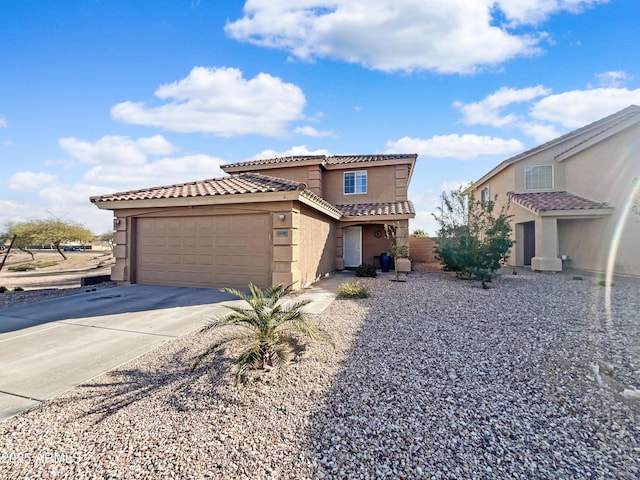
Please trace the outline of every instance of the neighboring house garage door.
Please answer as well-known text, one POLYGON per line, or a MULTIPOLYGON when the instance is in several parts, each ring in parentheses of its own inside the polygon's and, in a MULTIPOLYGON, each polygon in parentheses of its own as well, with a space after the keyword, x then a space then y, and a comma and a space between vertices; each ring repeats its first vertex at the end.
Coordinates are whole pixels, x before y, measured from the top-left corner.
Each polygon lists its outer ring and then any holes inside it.
POLYGON ((174 285, 204 287, 246 287, 250 281, 262 287, 271 285, 270 264, 270 216, 266 214, 251 215, 149 218, 138 218, 136 230, 136 262, 135 283, 147 284, 174 285))

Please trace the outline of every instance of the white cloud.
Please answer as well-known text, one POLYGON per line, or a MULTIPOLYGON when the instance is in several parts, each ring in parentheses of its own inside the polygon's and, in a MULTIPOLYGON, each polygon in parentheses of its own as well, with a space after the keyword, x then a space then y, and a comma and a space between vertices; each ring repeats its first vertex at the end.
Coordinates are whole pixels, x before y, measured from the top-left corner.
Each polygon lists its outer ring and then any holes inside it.
POLYGON ((306 99, 301 89, 293 84, 285 82, 264 72, 249 80, 244 79, 240 70, 233 68, 215 68, 195 67, 185 79, 161 86, 154 93, 161 100, 169 100, 162 105, 155 107, 138 102, 125 101, 116 105, 111 109, 112 119, 126 123, 159 127, 166 130, 185 133, 192 132, 212 133, 219 136, 228 137, 249 134, 256 134, 268 136, 283 136, 287 131, 288 123, 301 118, 306 99))
POLYGON ((140 138, 136 141, 136 145, 145 153, 153 155, 167 155, 179 151, 177 147, 169 142, 161 135, 156 135, 152 137, 140 138))
POLYGON ((609 72, 597 73, 596 76, 598 82, 601 87, 612 88, 616 88, 620 87, 627 81, 631 79, 630 75, 623 71, 607 71, 609 72))
POLYGON ((7 128, 8 126, 8 121, 2 116, 0 116, 0 128, 7 128))
POLYGON ((557 127, 552 125, 532 122, 523 122, 519 124, 519 128, 527 135, 531 136, 537 143, 541 144, 556 138, 562 135, 563 131, 560 131, 557 127))
POLYGON ((221 159, 202 154, 187 156, 166 158, 138 165, 96 165, 84 175, 84 181, 89 184, 102 187, 100 194, 108 193, 118 190, 126 190, 172 184, 206 179, 224 176, 226 175, 220 168, 221 164, 228 163, 221 159))
POLYGON ((315 137, 325 137, 334 135, 332 131, 319 131, 313 127, 309 126, 299 127, 294 129, 294 133, 301 135, 315 137))
POLYGON ((8 180, 9 189, 21 191, 33 191, 41 188, 46 185, 52 184, 56 182, 58 178, 57 176, 41 172, 37 173, 25 171, 27 172, 18 172, 10 176, 8 180))
MULTIPOLYGON (((458 101, 453 104, 463 115, 462 122, 471 125, 486 125, 500 128, 509 127, 517 128, 527 135, 531 136, 540 144, 564 134, 567 129, 578 128, 634 104, 640 104, 640 89, 630 90, 623 88, 601 88, 577 90, 552 95, 549 89, 541 85, 537 86, 519 89, 503 87, 478 102, 466 103, 458 101), (516 104, 526 103, 526 110, 516 111, 516 104)), ((613 83, 629 78, 624 72, 613 71, 601 74, 602 81, 613 83)))
POLYGON ((463 116, 463 123, 471 125, 489 125, 499 127, 514 125, 518 123, 521 119, 518 115, 511 113, 503 115, 503 109, 515 103, 529 102, 534 99, 542 96, 549 95, 552 91, 538 84, 537 86, 519 89, 504 87, 487 96, 481 101, 472 103, 454 102, 454 106, 462 112, 463 116))
POLYGON ((285 157, 292 156, 322 155, 329 155, 329 153, 326 149, 310 150, 304 145, 295 146, 288 150, 280 152, 275 151, 270 149, 261 151, 252 157, 252 159, 264 159, 285 157))
POLYGON ((576 90, 553 95, 543 98, 534 105, 531 111, 531 116, 536 119, 553 122, 568 128, 578 128, 625 108, 632 104, 640 105, 640 89, 630 90, 623 88, 598 88, 587 90, 576 90))
POLYGON ((522 143, 515 139, 504 139, 486 136, 481 136, 473 134, 452 134, 436 136, 426 139, 403 137, 397 140, 387 142, 387 153, 417 153, 428 157, 447 158, 456 158, 464 160, 469 160, 484 155, 509 154, 523 149, 522 143))
POLYGON ((230 37, 268 47, 289 50, 297 59, 308 60, 318 57, 334 58, 383 71, 401 71, 428 70, 444 73, 472 72, 483 66, 499 64, 514 57, 537 53, 537 39, 528 34, 516 35, 492 24, 491 9, 493 1, 443 0, 321 0, 303 2, 248 0, 244 8, 244 18, 226 24, 225 30, 230 37))
POLYGON ((160 134, 152 137, 145 137, 134 140, 129 137, 124 136, 108 135, 95 142, 84 141, 72 137, 59 139, 59 146, 69 154, 72 158, 81 162, 90 164, 125 165, 143 165, 147 159, 147 154, 155 155, 168 154, 178 151, 177 147, 168 142, 160 134))
POLYGON ((543 32, 519 31, 511 27, 521 24, 533 25, 561 10, 577 11, 582 7, 597 3, 597 0, 327 0, 246 0, 243 18, 226 23, 225 32, 232 38, 271 48, 289 51, 296 58, 309 61, 315 58, 333 58, 382 71, 401 71, 428 70, 440 73, 470 73, 487 66, 494 66, 516 57, 540 53, 539 42, 546 36, 543 32), (506 17, 508 25, 497 25, 501 17, 506 17))
POLYGON ((496 3, 498 8, 502 10, 506 18, 515 24, 536 24, 543 21, 553 14, 563 11, 567 11, 571 13, 579 13, 585 9, 596 5, 600 3, 606 3, 610 0, 497 0, 496 3))
POLYGON ((458 189, 462 187, 467 187, 472 182, 468 180, 449 180, 442 183, 440 187, 442 192, 450 192, 458 189))

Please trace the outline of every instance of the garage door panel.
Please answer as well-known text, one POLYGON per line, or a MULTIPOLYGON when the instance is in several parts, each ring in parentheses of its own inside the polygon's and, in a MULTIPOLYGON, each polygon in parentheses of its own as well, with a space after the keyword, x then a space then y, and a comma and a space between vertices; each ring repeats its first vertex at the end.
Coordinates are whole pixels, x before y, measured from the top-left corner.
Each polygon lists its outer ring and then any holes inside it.
POLYGON ((264 287, 270 285, 271 277, 270 273, 271 243, 269 235, 270 231, 270 216, 266 214, 253 214, 237 216, 220 216, 173 218, 139 218, 137 226, 136 283, 213 287, 229 286, 234 287, 245 287, 250 281, 264 287))

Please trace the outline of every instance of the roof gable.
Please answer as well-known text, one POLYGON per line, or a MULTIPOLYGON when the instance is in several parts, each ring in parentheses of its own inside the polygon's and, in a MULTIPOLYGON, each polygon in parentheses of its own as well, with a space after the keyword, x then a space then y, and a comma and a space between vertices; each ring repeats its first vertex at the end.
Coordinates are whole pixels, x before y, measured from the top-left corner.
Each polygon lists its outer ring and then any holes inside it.
POLYGON ((565 143, 567 148, 555 156, 556 160, 562 160, 584 149, 617 133, 623 129, 640 122, 640 106, 632 105, 620 111, 556 138, 552 140, 507 159, 502 162, 478 180, 477 184, 483 183, 511 165, 531 157, 539 153, 565 143))

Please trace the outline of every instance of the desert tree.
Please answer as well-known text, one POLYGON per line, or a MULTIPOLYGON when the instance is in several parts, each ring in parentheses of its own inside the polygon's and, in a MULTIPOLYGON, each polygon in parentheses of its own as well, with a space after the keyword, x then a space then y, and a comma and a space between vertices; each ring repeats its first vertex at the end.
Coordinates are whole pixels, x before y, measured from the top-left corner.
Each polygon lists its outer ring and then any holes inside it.
POLYGON ((438 214, 433 214, 440 227, 437 233, 435 252, 446 270, 455 272, 460 277, 474 279, 481 281, 483 288, 488 288, 486 284, 494 278, 498 269, 503 266, 508 258, 510 249, 514 242, 511 238, 511 221, 512 215, 508 215, 509 203, 505 203, 500 210, 496 211, 496 196, 493 200, 481 201, 473 195, 472 186, 441 194, 442 203, 438 214))
POLYGON ((41 220, 37 219, 24 222, 17 222, 9 225, 9 233, 16 235, 16 247, 31 254, 33 260, 34 256, 30 249, 34 245, 51 245, 65 259, 67 259, 61 248, 62 243, 75 241, 84 244, 91 241, 94 236, 92 232, 81 225, 77 223, 58 219, 51 219, 41 220))

